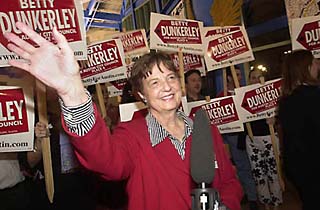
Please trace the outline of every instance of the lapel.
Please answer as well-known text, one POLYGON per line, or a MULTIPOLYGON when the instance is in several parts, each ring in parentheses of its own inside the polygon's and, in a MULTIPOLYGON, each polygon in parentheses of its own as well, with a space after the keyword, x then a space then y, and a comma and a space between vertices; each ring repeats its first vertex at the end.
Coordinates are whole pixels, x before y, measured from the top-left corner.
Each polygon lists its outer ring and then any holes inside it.
POLYGON ((155 154, 161 163, 167 168, 173 168, 171 167, 175 168, 169 170, 177 170, 182 172, 185 174, 190 174, 189 169, 189 160, 187 156, 183 161, 181 158, 176 149, 167 136, 163 141, 154 147, 153 148, 155 154))

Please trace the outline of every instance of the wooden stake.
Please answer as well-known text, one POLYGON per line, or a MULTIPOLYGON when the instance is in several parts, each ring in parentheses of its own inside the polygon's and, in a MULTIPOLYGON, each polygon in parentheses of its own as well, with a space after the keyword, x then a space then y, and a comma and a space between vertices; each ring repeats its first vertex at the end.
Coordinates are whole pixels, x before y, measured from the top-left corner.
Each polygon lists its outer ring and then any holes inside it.
POLYGON ((178 52, 179 66, 179 70, 181 85, 182 92, 182 96, 186 96, 185 84, 184 71, 183 55, 182 49, 180 47, 178 52))
POLYGON ((101 113, 100 113, 103 119, 105 119, 106 115, 106 109, 104 99, 103 93, 101 87, 102 86, 98 83, 99 84, 95 84, 96 92, 98 99, 98 101, 101 113))
POLYGON ((226 68, 224 68, 222 69, 223 73, 222 71, 223 75, 223 96, 227 96, 228 89, 227 84, 227 77, 226 68))
MULTIPOLYGON (((275 135, 274 126, 270 124, 268 124, 269 128, 270 135, 275 158, 277 171, 278 171, 278 174, 280 186, 283 192, 284 190, 285 192, 285 184, 283 179, 281 167, 278 149, 278 145, 277 144, 275 135)), ((262 76, 258 79, 260 79, 260 83, 263 84, 265 83, 265 80, 263 76, 262 76)))
MULTIPOLYGON (((235 88, 239 88, 240 87, 240 83, 239 83, 236 71, 234 65, 233 65, 229 68, 231 68, 231 72, 233 79, 235 87, 235 88)), ((253 138, 253 133, 252 131, 251 124, 247 122, 246 124, 245 122, 245 124, 247 131, 248 135, 252 140, 253 138)))
MULTIPOLYGON (((50 138, 48 137, 44 137, 41 142, 42 150, 42 154, 44 169, 45 182, 47 195, 50 202, 51 203, 53 203, 54 191, 54 184, 52 166, 51 154, 50 143, 50 138)), ((39 119, 39 121, 45 123, 46 126, 48 126, 47 108, 46 93, 46 86, 38 80, 36 80, 36 85, 37 103, 39 119)))

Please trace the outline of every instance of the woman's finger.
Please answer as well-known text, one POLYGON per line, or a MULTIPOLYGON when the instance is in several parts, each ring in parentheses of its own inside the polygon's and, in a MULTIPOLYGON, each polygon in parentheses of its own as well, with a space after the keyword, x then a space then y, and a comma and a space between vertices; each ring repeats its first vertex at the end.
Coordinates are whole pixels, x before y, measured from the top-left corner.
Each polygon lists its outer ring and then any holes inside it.
POLYGON ((18 68, 22 69, 28 72, 32 73, 30 67, 30 65, 24 61, 12 60, 10 60, 8 61, 10 65, 15 67, 18 68))
POLYGON ((5 33, 4 35, 7 40, 13 43, 20 48, 31 54, 35 51, 36 48, 16 35, 12 33, 5 33))
POLYGON ((25 50, 22 49, 14 44, 9 43, 7 46, 8 49, 21 57, 26 60, 29 60, 30 58, 30 53, 25 50))
POLYGON ((45 39, 42 37, 28 26, 25 24, 21 22, 17 22, 16 24, 17 28, 25 34, 33 41, 40 46, 42 46, 42 45, 50 43, 50 42, 45 39))
POLYGON ((70 52, 73 56, 73 51, 70 47, 66 38, 62 34, 58 32, 56 27, 54 27, 53 30, 53 36, 55 40, 56 41, 58 46, 64 55, 70 55, 70 52))

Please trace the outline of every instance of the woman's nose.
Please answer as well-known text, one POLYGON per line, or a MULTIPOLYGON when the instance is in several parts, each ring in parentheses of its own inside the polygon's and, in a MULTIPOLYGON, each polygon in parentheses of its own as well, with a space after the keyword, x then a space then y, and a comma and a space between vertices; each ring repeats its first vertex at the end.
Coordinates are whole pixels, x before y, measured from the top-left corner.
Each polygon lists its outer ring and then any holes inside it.
POLYGON ((166 80, 165 79, 162 83, 163 88, 166 92, 167 91, 171 90, 171 86, 169 82, 166 80))

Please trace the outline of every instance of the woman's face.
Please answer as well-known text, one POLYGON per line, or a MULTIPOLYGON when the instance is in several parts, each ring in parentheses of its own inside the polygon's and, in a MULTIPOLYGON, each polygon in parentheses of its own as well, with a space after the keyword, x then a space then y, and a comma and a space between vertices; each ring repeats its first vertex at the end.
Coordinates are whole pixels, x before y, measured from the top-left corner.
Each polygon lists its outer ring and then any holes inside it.
POLYGON ((175 112, 180 105, 182 92, 181 91, 180 80, 176 73, 167 69, 161 62, 160 66, 162 73, 158 68, 156 64, 152 69, 152 73, 147 78, 142 80, 143 88, 143 93, 140 93, 141 97, 145 99, 150 109, 151 113, 156 112, 161 113, 173 111, 175 112))
POLYGON ((262 75, 263 74, 259 71, 255 70, 250 73, 249 82, 251 84, 256 84, 260 82, 260 78, 262 75))
POLYGON ((190 75, 187 79, 188 80, 186 84, 186 88, 188 93, 196 94, 200 94, 201 89, 202 85, 201 77, 196 73, 194 73, 190 75))
POLYGON ((312 64, 310 70, 310 75, 313 77, 311 78, 318 79, 319 72, 320 68, 320 61, 319 59, 315 59, 315 57, 312 62, 312 64))

